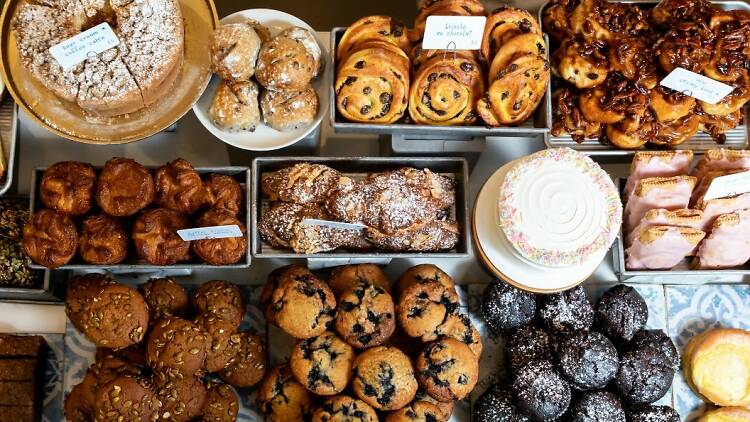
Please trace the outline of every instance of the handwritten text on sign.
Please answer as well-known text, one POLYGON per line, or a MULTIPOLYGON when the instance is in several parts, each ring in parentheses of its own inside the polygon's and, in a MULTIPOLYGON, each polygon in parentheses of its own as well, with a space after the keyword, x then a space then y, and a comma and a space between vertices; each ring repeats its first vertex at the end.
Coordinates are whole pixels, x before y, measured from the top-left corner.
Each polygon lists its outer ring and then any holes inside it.
POLYGON ((733 87, 685 69, 677 67, 669 75, 660 82, 661 85, 708 103, 713 104, 717 103, 734 90, 733 87))
POLYGON ((105 22, 78 34, 50 48, 50 53, 63 69, 67 71, 89 58, 119 45, 119 40, 114 32, 107 22, 105 22))
POLYGON ((212 239, 217 239, 241 237, 243 236, 242 232, 239 226, 235 225, 228 225, 226 226, 215 226, 190 229, 178 230, 177 234, 181 237, 183 241, 190 241, 212 239))
POLYGON ((486 17, 480 16, 428 16, 426 23, 425 32, 423 42, 423 49, 428 50, 480 50, 486 21, 486 17))

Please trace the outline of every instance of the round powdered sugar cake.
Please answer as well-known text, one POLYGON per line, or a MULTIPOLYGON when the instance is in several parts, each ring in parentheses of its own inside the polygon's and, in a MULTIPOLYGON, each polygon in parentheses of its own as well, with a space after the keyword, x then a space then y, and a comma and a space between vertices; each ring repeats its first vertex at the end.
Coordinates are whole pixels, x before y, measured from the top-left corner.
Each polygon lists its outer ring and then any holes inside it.
POLYGON ((588 157, 569 148, 559 148, 538 152, 522 159, 510 169, 500 189, 498 207, 500 227, 513 248, 524 258, 534 264, 556 267, 568 267, 580 264, 593 254, 609 247, 618 233, 622 219, 622 205, 617 190, 608 174, 588 157))

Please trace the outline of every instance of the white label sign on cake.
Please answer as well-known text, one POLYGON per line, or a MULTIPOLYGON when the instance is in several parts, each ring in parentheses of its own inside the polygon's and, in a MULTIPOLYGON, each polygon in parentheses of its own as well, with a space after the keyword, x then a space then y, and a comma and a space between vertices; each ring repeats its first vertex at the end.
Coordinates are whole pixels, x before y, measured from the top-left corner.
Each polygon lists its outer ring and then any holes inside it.
POLYGON ((712 199, 730 197, 750 192, 750 171, 743 172, 717 177, 712 181, 703 198, 705 202, 712 199))
POLYGON ((243 236, 242 232, 239 226, 235 225, 228 225, 224 226, 216 226, 188 229, 178 230, 177 234, 181 237, 183 241, 191 241, 213 239, 234 238, 243 236))
POLYGON ((67 71, 84 61, 92 55, 97 55, 107 50, 119 45, 119 40, 114 32, 108 23, 104 22, 49 48, 50 53, 63 69, 67 71))
POLYGON ((661 85, 710 104, 716 104, 733 91, 733 87, 683 68, 677 67, 659 83, 661 85))
POLYGON ((429 16, 426 21, 425 31, 424 35, 422 48, 426 50, 480 50, 486 21, 486 17, 480 16, 429 16))

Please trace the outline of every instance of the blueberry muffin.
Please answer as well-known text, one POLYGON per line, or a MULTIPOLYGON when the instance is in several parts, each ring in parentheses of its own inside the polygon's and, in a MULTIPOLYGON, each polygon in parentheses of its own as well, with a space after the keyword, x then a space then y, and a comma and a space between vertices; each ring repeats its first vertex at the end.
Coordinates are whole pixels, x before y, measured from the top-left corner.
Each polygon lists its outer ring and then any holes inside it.
POLYGON ((94 406, 94 413, 96 421, 113 421, 121 418, 126 421, 145 420, 156 420, 161 404, 154 391, 150 382, 143 378, 125 375, 118 377, 102 386, 98 392, 94 406))
POLYGON ((411 337, 420 337, 432 335, 442 322, 446 320, 447 316, 456 312, 459 306, 459 300, 458 296, 453 288, 448 288, 438 282, 415 283, 404 291, 398 304, 397 311, 398 319, 404 332, 411 337))
POLYGON ((661 406, 647 405, 638 407, 628 410, 627 415, 627 420, 630 422, 680 422, 680 416, 674 409, 668 406, 661 406))
POLYGON ((532 322, 536 312, 536 297, 534 294, 522 291, 504 282, 499 281, 491 284, 485 289, 482 299, 481 311, 485 321, 492 329, 499 331, 508 331, 519 328, 532 322))
POLYGON ((379 420, 375 410, 365 402, 345 395, 340 395, 327 400, 321 407, 316 410, 312 417, 312 422, 376 422, 379 420))
POLYGON ((272 318, 281 329, 297 339, 304 339, 318 336, 327 330, 328 326, 334 319, 336 303, 333 293, 326 283, 321 281, 311 274, 298 271, 287 271, 280 276, 277 287, 273 292, 271 299, 271 308, 272 318))
POLYGON ((385 420, 387 422, 443 422, 447 421, 439 408, 435 405, 431 403, 423 401, 415 401, 401 409, 388 413, 385 420))
POLYGON ((239 326, 245 314, 245 302, 238 286, 232 283, 221 280, 214 280, 203 284, 198 288, 193 297, 193 305, 197 312, 204 315, 212 315, 226 320, 232 323, 236 330, 239 326))
POLYGON ((478 360, 469 347, 458 340, 447 338, 433 342, 426 347, 417 359, 415 367, 419 384, 430 396, 439 401, 447 401, 462 400, 472 391, 477 382, 479 369, 478 360))
POLYGON ((516 399, 514 394, 510 387, 504 384, 493 384, 477 399, 473 406, 472 421, 477 422, 531 422, 530 418, 521 412, 516 403, 516 399))
POLYGON ((602 421, 613 422, 626 422, 626 414, 620 401, 615 395, 608 392, 601 391, 597 392, 589 392, 585 393, 573 404, 570 414, 570 422, 598 422, 602 421))
POLYGON ((672 362, 666 355, 656 348, 648 346, 629 350, 622 355, 620 368, 614 384, 621 397, 634 405, 641 405, 653 403, 663 397, 671 387, 675 373, 672 362))
POLYGON ((544 328, 533 325, 527 325, 511 332, 506 343, 506 355, 512 370, 515 371, 532 361, 541 360, 547 360, 552 361, 557 349, 557 339, 553 336, 544 328))
POLYGON ((270 371, 263 380, 259 388, 256 400, 260 410, 265 416, 266 422, 292 422, 309 420, 312 409, 312 396, 293 376, 288 365, 281 365, 270 371))
POLYGON ((433 404, 440 409, 442 415, 444 420, 449 420, 453 413, 453 401, 447 402, 442 402, 438 401, 431 397, 422 389, 418 389, 418 390, 415 396, 414 402, 418 402, 422 401, 427 402, 433 404))
POLYGON ((194 376, 175 377, 157 371, 154 375, 154 385, 156 394, 162 405, 159 411, 159 420, 175 422, 183 422, 191 420, 200 414, 207 400, 207 390, 203 382, 194 376))
POLYGON ((395 306, 391 297, 384 289, 375 285, 363 283, 339 295, 335 323, 336 330, 345 341, 354 347, 360 349, 382 345, 390 338, 395 329, 395 306))
POLYGON ((201 412, 201 420, 207 422, 236 422, 239 408, 237 396, 231 387, 225 384, 213 383, 209 386, 204 406, 201 412))
POLYGON ((208 344, 206 347, 206 370, 209 372, 218 372, 226 368, 235 357, 240 338, 235 332, 234 325, 230 322, 221 318, 213 316, 199 315, 194 322, 208 335, 208 344))
POLYGON ((403 352, 393 347, 379 346, 374 348, 366 350, 355 359, 352 369, 354 378, 352 384, 353 390, 358 397, 374 408, 387 411, 400 409, 413 400, 417 389, 417 383, 411 361, 403 352))
POLYGON ((390 293, 391 283, 387 276, 383 272, 380 267, 374 264, 358 264, 356 265, 349 265, 337 267, 332 270, 328 283, 337 298, 345 292, 352 289, 361 283, 371 284, 379 287, 390 293))
POLYGON ((98 346, 110 348, 121 348, 138 343, 143 340, 149 323, 148 307, 142 296, 134 289, 120 284, 108 284, 99 290, 84 306, 82 314, 81 325, 82 330, 90 340, 98 346))
POLYGON ((274 319, 274 314, 272 309, 273 295, 274 291, 278 288, 280 280, 284 277, 286 279, 291 278, 295 275, 313 277, 315 276, 305 267, 297 265, 287 265, 274 270, 268 275, 266 283, 261 293, 259 300, 259 305, 264 312, 265 317, 268 323, 275 325, 277 325, 274 319))
MULTIPOLYGON (((266 366, 267 358, 264 344, 259 336, 246 332, 241 332, 236 334, 239 337, 235 347, 236 351, 235 357, 231 362, 219 375, 225 382, 235 387, 242 388, 250 387, 261 381, 266 371, 266 366)), ((234 338, 231 344, 234 344, 234 338)))
POLYGON ((667 357, 675 371, 679 370, 680 364, 680 356, 674 343, 663 330, 641 330, 634 335, 627 347, 632 349, 635 348, 652 347, 662 352, 667 357))
POLYGON ((152 321, 158 320, 166 316, 171 316, 184 317, 188 309, 189 301, 188 296, 184 288, 178 284, 171 278, 153 278, 138 287, 138 289, 143 296, 149 308, 152 321))
POLYGON ((621 339, 626 341, 630 341, 636 333, 644 328, 648 319, 648 308, 646 302, 636 290, 629 286, 620 284, 614 287, 605 292, 597 303, 595 313, 597 324, 604 334, 613 339, 621 339))
POLYGON ((66 313, 71 322, 79 331, 83 331, 82 326, 86 304, 102 290, 107 285, 115 284, 115 281, 102 274, 93 273, 74 277, 68 279, 67 286, 65 309, 66 313))
POLYGON ((332 332, 325 332, 320 336, 298 341, 291 353, 290 368, 296 379, 315 395, 336 395, 345 389, 351 378, 351 367, 355 357, 354 351, 352 347, 332 332))
POLYGON ((571 401, 571 388, 548 360, 538 360, 529 363, 518 370, 512 387, 516 394, 519 405, 523 412, 536 420, 554 420, 561 417, 567 410, 571 401))
POLYGON ((148 338, 147 351, 147 359, 150 366, 156 371, 163 372, 168 375, 179 376, 193 376, 205 370, 206 352, 208 338, 204 331, 197 325, 190 321, 175 317, 165 317, 156 322, 148 338))
POLYGON ((574 389, 585 391, 605 387, 617 374, 619 367, 618 352, 610 340, 601 334, 593 331, 589 332, 581 331, 567 338, 562 342, 559 353, 559 368, 564 377, 568 380, 574 389))
POLYGON ((456 313, 448 315, 444 322, 437 327, 434 337, 431 335, 423 336, 421 340, 430 341, 442 338, 452 338, 460 341, 466 344, 472 351, 478 359, 481 358, 483 346, 480 334, 470 319, 468 315, 459 313, 456 313))
POLYGON ((407 288, 415 284, 421 284, 431 282, 437 282, 450 289, 455 289, 455 284, 453 279, 445 272, 433 264, 421 264, 410 268, 399 277, 394 286, 394 297, 399 298, 407 288))
POLYGON ((542 298, 539 308, 539 315, 547 329, 554 333, 561 335, 566 335, 576 331, 588 330, 592 327, 594 319, 594 311, 592 306, 588 299, 584 290, 581 286, 579 286, 564 292, 552 294, 542 298))

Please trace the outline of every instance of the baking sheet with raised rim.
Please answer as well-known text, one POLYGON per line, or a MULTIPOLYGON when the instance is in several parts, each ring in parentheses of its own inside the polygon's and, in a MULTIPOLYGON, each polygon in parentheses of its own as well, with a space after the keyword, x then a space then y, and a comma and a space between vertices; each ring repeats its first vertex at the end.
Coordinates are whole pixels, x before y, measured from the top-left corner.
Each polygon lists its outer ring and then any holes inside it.
POLYGON ((9 95, 0 101, 0 138, 2 138, 2 143, 0 147, 2 147, 6 170, 5 175, 0 180, 0 196, 7 194, 12 186, 15 170, 16 158, 16 154, 18 147, 18 108, 11 97, 9 95))

